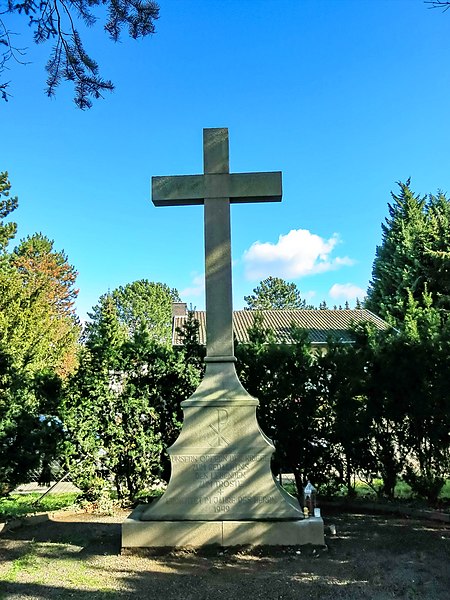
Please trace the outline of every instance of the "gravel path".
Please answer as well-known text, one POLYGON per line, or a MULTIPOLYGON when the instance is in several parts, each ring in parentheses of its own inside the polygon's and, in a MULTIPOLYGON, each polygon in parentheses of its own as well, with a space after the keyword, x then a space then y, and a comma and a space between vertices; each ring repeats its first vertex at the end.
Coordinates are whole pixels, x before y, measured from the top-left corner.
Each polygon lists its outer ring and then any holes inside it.
POLYGON ((235 550, 213 551, 207 556, 183 550, 155 557, 120 556, 120 526, 125 514, 112 517, 99 517, 85 513, 71 514, 61 512, 51 521, 6 532, 0 538, 0 600, 66 599, 85 600, 149 600, 213 600, 224 598, 236 600, 353 599, 384 600, 395 598, 410 600, 450 600, 450 527, 443 524, 391 517, 353 514, 325 514, 325 524, 336 524, 337 535, 327 537, 327 548, 323 550, 308 548, 235 550))

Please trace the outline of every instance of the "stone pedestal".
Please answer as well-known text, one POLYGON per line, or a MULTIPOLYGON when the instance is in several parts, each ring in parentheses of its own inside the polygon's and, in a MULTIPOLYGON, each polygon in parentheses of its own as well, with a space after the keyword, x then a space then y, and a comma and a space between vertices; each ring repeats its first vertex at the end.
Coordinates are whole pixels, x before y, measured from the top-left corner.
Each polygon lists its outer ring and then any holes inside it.
POLYGON ((210 546, 225 547, 242 546, 293 546, 309 544, 320 546, 324 546, 324 526, 321 518, 311 518, 294 521, 265 521, 261 520, 243 521, 226 521, 222 520, 208 521, 141 521, 141 515, 147 508, 143 504, 135 509, 122 525, 122 549, 127 550, 142 548, 154 549, 163 548, 198 548, 210 546))
POLYGON ((270 458, 275 448, 258 426, 256 415, 257 401, 246 392, 237 378, 232 361, 224 362, 208 361, 204 380, 192 397, 182 404, 185 417, 183 427, 179 437, 169 451, 172 467, 172 475, 166 491, 162 497, 152 504, 139 506, 123 524, 122 535, 122 548, 219 545, 223 546, 246 545, 279 545, 324 544, 322 519, 305 519, 297 500, 286 492, 275 480, 270 470, 270 458))

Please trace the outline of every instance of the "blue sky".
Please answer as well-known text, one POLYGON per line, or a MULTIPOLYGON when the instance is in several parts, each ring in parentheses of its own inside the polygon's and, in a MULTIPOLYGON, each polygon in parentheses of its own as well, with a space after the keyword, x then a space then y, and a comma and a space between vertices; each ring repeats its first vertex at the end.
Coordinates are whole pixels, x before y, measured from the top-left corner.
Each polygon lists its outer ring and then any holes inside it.
POLYGON ((161 13, 155 36, 136 42, 126 38, 114 45, 102 31, 102 24, 83 33, 86 48, 100 64, 102 75, 113 80, 117 89, 84 113, 73 105, 71 85, 63 83, 54 100, 45 97, 45 63, 50 50, 49 44, 35 47, 23 18, 10 20, 10 29, 22 33, 20 44, 29 47, 26 66, 10 63, 11 101, 0 104, 1 131, 0 170, 7 170, 20 205, 13 218, 18 222, 18 240, 39 230, 55 241, 55 249, 64 250, 78 271, 78 312, 83 319, 104 292, 138 279, 163 282, 179 290, 184 301, 204 309, 203 275, 204 271, 202 207, 154 207, 150 200, 150 176, 202 173, 202 127, 229 127, 231 172, 283 171, 283 203, 236 205, 232 207, 233 280, 235 309, 244 307, 243 298, 264 278, 272 274, 295 282, 309 302, 317 305, 324 299, 332 306, 365 294, 390 195, 397 182, 411 177, 413 189, 423 194, 450 190, 450 124, 448 102, 450 87, 450 13, 430 9, 420 0, 160 0, 161 13))

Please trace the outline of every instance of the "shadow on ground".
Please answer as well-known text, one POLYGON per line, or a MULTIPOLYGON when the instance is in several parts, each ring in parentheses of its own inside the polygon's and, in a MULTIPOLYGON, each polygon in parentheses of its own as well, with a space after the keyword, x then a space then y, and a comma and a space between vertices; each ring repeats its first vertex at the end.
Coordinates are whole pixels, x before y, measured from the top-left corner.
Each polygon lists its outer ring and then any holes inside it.
POLYGON ((438 600, 448 600, 450 585, 450 527, 441 524, 382 516, 350 514, 329 514, 325 524, 336 524, 337 535, 327 538, 327 549, 312 548, 215 550, 208 555, 179 551, 160 556, 149 557, 120 555, 120 524, 116 522, 97 523, 94 516, 86 516, 77 520, 49 522, 8 532, 0 538, 0 596, 2 600, 71 598, 80 600, 125 599, 201 600, 222 598, 279 600, 284 599, 360 599, 386 600, 391 598, 438 600))

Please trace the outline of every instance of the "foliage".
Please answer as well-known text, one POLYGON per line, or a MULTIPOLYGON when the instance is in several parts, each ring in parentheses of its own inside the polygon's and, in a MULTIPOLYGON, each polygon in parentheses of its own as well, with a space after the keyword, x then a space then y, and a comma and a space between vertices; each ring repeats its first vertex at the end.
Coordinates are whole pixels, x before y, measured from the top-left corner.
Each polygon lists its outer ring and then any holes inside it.
POLYGON ((305 332, 294 327, 291 334, 296 342, 290 345, 276 345, 273 333, 262 328, 260 318, 256 316, 254 328, 250 332, 250 344, 238 346, 236 351, 238 371, 246 388, 260 400, 259 417, 262 428, 274 439, 276 450, 274 466, 294 473, 298 490, 302 488, 308 479, 320 484, 336 486, 345 485, 352 492, 356 473, 370 458, 368 450, 368 422, 366 398, 363 393, 364 360, 351 345, 345 345, 329 340, 327 354, 317 354, 311 349, 305 332))
POLYGON ((291 333, 297 342, 291 345, 278 345, 274 343, 273 332, 261 328, 261 322, 257 317, 253 328, 250 332, 250 343, 237 346, 236 351, 238 374, 245 388, 261 402, 258 412, 261 427, 275 442, 274 468, 276 472, 281 467, 294 473, 298 489, 302 489, 308 478, 312 477, 316 482, 323 472, 320 463, 324 461, 324 451, 323 440, 326 436, 327 420, 326 410, 317 401, 313 382, 311 378, 315 376, 312 366, 313 360, 305 332, 297 329, 291 333))
POLYGON ((427 205, 427 236, 425 241, 423 262, 426 282, 426 291, 433 295, 435 307, 450 311, 450 200, 440 191, 436 196, 430 194, 427 205))
POLYGON ((402 370, 404 379, 408 378, 408 395, 406 399, 406 420, 405 443, 409 452, 409 458, 405 478, 414 491, 431 502, 435 502, 444 483, 450 472, 450 398, 448 392, 448 381, 450 381, 450 365, 448 359, 450 355, 450 315, 433 307, 431 296, 424 293, 423 307, 410 296, 405 322, 405 328, 400 335, 397 343, 402 344, 403 355, 402 370))
POLYGON ((367 402, 363 387, 365 362, 363 358, 356 348, 349 344, 343 344, 329 339, 326 353, 316 355, 315 368, 318 373, 318 384, 316 388, 316 400, 326 412, 328 429, 323 444, 327 451, 328 468, 327 483, 336 486, 345 485, 349 495, 354 495, 355 477, 362 466, 372 465, 368 447, 370 421, 368 417, 367 402))
POLYGON ((293 330, 297 342, 291 345, 276 345, 270 331, 264 330, 258 317, 250 334, 250 344, 237 346, 238 370, 245 387, 260 400, 259 417, 262 428, 275 442, 274 467, 293 472, 299 490, 308 478, 327 489, 345 488, 350 496, 354 494, 356 482, 362 477, 379 496, 393 497, 398 479, 403 476, 417 495, 424 496, 433 503, 450 472, 450 407, 447 389, 449 377, 449 323, 446 314, 432 307, 430 297, 423 299, 421 307, 410 295, 404 330, 377 331, 371 324, 361 324, 355 332, 356 344, 343 344, 329 340, 327 353, 316 354, 310 349, 302 332, 293 330), (381 477, 381 485, 374 482, 381 477))
POLYGON ((144 329, 154 341, 167 345, 171 344, 172 310, 172 302, 180 301, 177 290, 169 288, 166 284, 150 282, 146 280, 139 280, 118 288, 102 296, 98 304, 89 315, 91 322, 87 324, 86 333, 87 337, 92 341, 98 336, 102 344, 102 332, 97 331, 102 319, 102 311, 111 301, 114 305, 121 333, 116 334, 131 339, 135 333, 144 329))
POLYGON ((69 264, 67 256, 64 252, 56 252, 53 248, 54 242, 42 234, 38 233, 28 237, 20 242, 19 246, 15 248, 12 257, 12 262, 22 276, 23 284, 31 287, 31 293, 35 294, 44 289, 49 303, 59 314, 67 314, 74 315, 74 302, 79 291, 74 288, 77 275, 75 268, 69 264))
POLYGON ((165 451, 174 441, 179 430, 181 415, 180 403, 194 390, 200 378, 196 369, 186 361, 183 353, 175 353, 169 345, 153 338, 154 332, 142 323, 131 332, 116 304, 113 295, 106 295, 97 307, 95 324, 90 327, 78 370, 67 386, 64 412, 69 438, 66 449, 76 483, 92 498, 101 496, 103 490, 112 482, 120 499, 132 499, 136 494, 167 475, 168 461, 165 451))
POLYGON ((307 308, 305 300, 302 300, 300 293, 295 283, 289 282, 277 277, 269 277, 264 280, 253 290, 253 294, 244 297, 248 309, 258 310, 279 309, 303 309, 307 308))
POLYGON ((78 322, 70 303, 77 293, 73 286, 76 274, 63 253, 53 251, 53 243, 39 234, 22 242, 14 252, 6 257, 0 270, 0 343, 7 344, 9 352, 17 367, 31 373, 42 370, 54 370, 63 377, 75 368, 79 328, 78 322), (44 247, 34 251, 29 250, 34 241, 42 243, 44 247))
POLYGON ((22 367, 30 369, 53 369, 65 378, 75 367, 80 329, 73 305, 79 291, 74 287, 77 274, 64 252, 58 252, 53 249, 53 242, 41 234, 36 234, 21 241, 11 254, 10 261, 13 274, 9 273, 10 283, 3 288, 8 291, 3 302, 4 314, 9 316, 3 323, 2 332, 10 341, 15 340, 12 345, 21 357, 22 367))
MULTIPOLYGON (((152 0, 60 0, 39 2, 35 0, 24 0, 20 2, 9 0, 7 9, 0 20, 0 45, 3 49, 0 55, 0 74, 7 69, 7 64, 12 58, 21 63, 24 51, 14 46, 12 42, 13 33, 9 29, 5 20, 7 14, 17 13, 27 18, 29 26, 33 29, 34 42, 38 44, 52 40, 54 44, 46 68, 48 74, 46 91, 49 96, 53 96, 58 85, 64 80, 73 82, 75 89, 75 104, 82 109, 91 108, 93 99, 102 97, 103 92, 113 90, 113 83, 100 77, 98 65, 86 52, 78 29, 75 24, 76 18, 87 26, 93 26, 97 19, 93 12, 93 8, 103 12, 102 8, 106 8, 107 18, 104 29, 112 40, 118 42, 123 28, 127 28, 131 38, 136 39, 155 33, 155 21, 159 16, 159 5, 152 0)), ((4 100, 8 99, 8 82, 0 82, 0 93, 4 100)))
POLYGON ((429 8, 438 8, 442 9, 443 12, 446 12, 450 7, 450 1, 446 0, 424 0, 424 3, 430 5, 429 8))
POLYGON ((17 368, 7 350, 3 348, 0 352, 0 496, 9 494, 18 484, 28 482, 33 471, 39 469, 41 473, 40 478, 45 483, 49 464, 57 453, 62 436, 62 423, 58 416, 58 403, 60 392, 60 383, 58 378, 50 373, 27 374, 17 368))
POLYGON ((372 421, 371 438, 374 469, 382 475, 384 483, 383 492, 392 498, 397 479, 403 473, 409 483, 418 494, 422 495, 425 485, 429 490, 428 500, 434 501, 450 469, 450 403, 448 395, 448 382, 450 375, 448 360, 449 352, 449 320, 447 314, 433 307, 430 295, 424 294, 421 306, 410 294, 403 326, 400 330, 390 330, 386 332, 366 331, 366 337, 358 342, 365 355, 366 371, 364 381, 369 413, 372 421))

